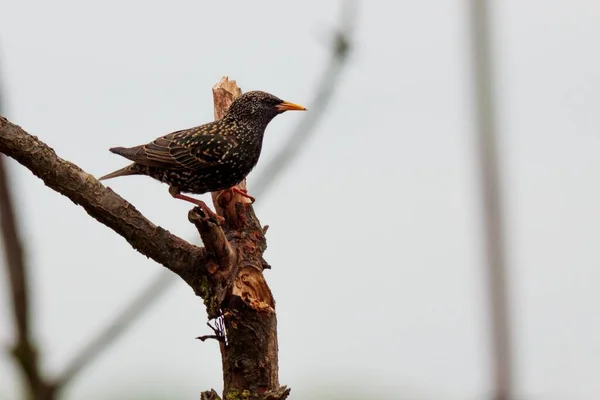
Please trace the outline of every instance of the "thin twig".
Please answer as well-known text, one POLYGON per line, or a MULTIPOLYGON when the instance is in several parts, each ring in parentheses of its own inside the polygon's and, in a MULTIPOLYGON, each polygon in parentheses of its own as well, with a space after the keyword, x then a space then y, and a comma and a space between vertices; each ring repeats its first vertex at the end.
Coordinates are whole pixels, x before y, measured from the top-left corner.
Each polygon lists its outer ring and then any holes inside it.
POLYGON ((222 317, 218 317, 215 322, 215 326, 211 325, 210 321, 205 324, 215 333, 211 335, 203 335, 196 338, 203 342, 208 339, 214 339, 218 341, 226 344, 225 328, 223 322, 222 317))
POLYGON ((161 271, 145 289, 137 296, 133 300, 128 306, 118 313, 116 318, 98 334, 85 346, 76 355, 67 365, 63 371, 56 380, 58 385, 63 386, 70 382, 86 367, 105 349, 109 347, 114 341, 131 327, 133 322, 138 321, 148 309, 147 304, 157 300, 164 294, 167 288, 175 279, 173 274, 161 271))
POLYGON ((202 341, 203 342, 209 339, 214 339, 218 341, 223 342, 224 340, 225 339, 221 337, 216 335, 203 335, 195 338, 198 339, 202 341))
POLYGON ((289 139, 276 155, 266 166, 262 172, 253 183, 250 192, 258 198, 264 195, 282 173, 287 170, 315 131, 314 127, 321 119, 335 92, 338 87, 342 72, 347 63, 352 47, 352 34, 355 28, 357 12, 357 0, 344 0, 341 16, 341 23, 335 34, 332 50, 331 59, 317 86, 318 90, 313 101, 308 104, 310 110, 291 134, 289 139))
POLYGON ((491 324, 493 373, 493 400, 508 400, 512 398, 512 352, 506 266, 502 206, 502 196, 499 172, 496 138, 496 130, 493 86, 493 66, 489 33, 489 21, 490 9, 486 0, 470 0, 472 53, 475 77, 474 83, 477 112, 476 112, 478 136, 478 154, 481 171, 481 184, 486 240, 486 254, 488 267, 487 278, 491 324))

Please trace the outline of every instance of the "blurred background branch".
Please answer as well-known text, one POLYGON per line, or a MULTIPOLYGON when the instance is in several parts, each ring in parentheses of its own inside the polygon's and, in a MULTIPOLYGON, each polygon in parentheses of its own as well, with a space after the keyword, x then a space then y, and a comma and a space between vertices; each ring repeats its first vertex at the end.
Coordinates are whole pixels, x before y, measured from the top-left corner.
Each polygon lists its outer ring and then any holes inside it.
POLYGON ((114 320, 107 325, 104 329, 76 354, 76 356, 70 361, 56 380, 57 384, 62 387, 71 382, 85 367, 89 365, 106 349, 133 324, 132 323, 139 320, 149 308, 149 304, 155 304, 165 292, 167 287, 176 280, 176 276, 172 273, 168 271, 160 271, 154 278, 148 286, 138 295, 121 311, 117 315, 114 320))
MULTIPOLYGON (((12 354, 24 377, 29 397, 33 399, 46 400, 52 399, 54 395, 54 386, 44 379, 38 360, 38 356, 31 329, 28 272, 15 214, 6 165, 6 157, 0 153, 0 224, 5 257, 5 268, 10 286, 14 324, 15 328, 14 343, 12 347, 12 354)), ((0 81, 0 115, 3 115, 5 107, 3 102, 5 98, 0 81)))
POLYGON ((347 64, 352 46, 352 34, 355 28, 358 9, 357 0, 345 0, 341 12, 340 25, 335 31, 331 51, 331 58, 317 86, 316 94, 309 107, 310 110, 294 130, 285 144, 277 153, 273 159, 268 163, 262 172, 252 184, 252 193, 258 197, 263 196, 274 183, 277 178, 290 167, 292 163, 314 133, 314 128, 325 113, 326 109, 338 86, 343 70, 347 64))
POLYGON ((28 393, 31 399, 52 399, 53 386, 45 382, 40 369, 36 347, 33 341, 30 327, 29 298, 29 285, 22 247, 19 237, 5 166, 5 156, 0 154, 0 214, 2 235, 4 246, 6 272, 9 279, 15 330, 14 343, 12 347, 12 353, 25 379, 28 393))
POLYGON ((490 33, 490 7, 486 0, 470 0, 470 10, 472 57, 474 75, 475 105, 478 152, 480 167, 480 185, 485 235, 487 269, 486 286, 488 288, 492 354, 493 400, 510 400, 512 396, 512 347, 508 298, 506 261, 503 220, 502 198, 497 145, 497 133, 494 100, 494 77, 490 33))

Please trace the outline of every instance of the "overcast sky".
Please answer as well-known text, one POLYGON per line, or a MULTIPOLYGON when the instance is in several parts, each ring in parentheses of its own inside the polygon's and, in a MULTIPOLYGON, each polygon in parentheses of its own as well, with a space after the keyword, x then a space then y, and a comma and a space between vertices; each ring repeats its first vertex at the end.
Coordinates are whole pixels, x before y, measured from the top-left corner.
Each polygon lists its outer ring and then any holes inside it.
MULTIPOLYGON (((302 155, 271 191, 255 203, 260 222, 270 225, 266 258, 273 268, 265 273, 277 301, 281 383, 291 385, 294 399, 311 399, 317 393, 348 392, 369 399, 483 399, 490 388, 486 306, 477 166, 475 160, 467 13, 465 1, 379 1, 361 3, 354 53, 329 110, 302 155)), ((108 152, 108 147, 138 145, 170 132, 212 120, 211 87, 225 74, 246 90, 260 89, 308 107, 328 58, 327 39, 339 16, 339 1, 261 2, 33 1, 1 1, 0 58, 9 119, 49 144, 60 155, 99 177, 126 164, 125 160, 108 152)), ((594 0, 507 0, 495 2, 494 27, 498 84, 498 116, 505 199, 517 370, 516 388, 520 399, 600 399, 600 293, 597 288, 600 277, 600 52, 600 3, 594 0)), ((10 170, 31 272, 35 326, 46 371, 57 373, 76 351, 163 268, 132 250, 125 241, 11 161, 10 170)), ((128 334, 85 371, 67 392, 67 399, 124 399, 130 393, 188 399, 209 388, 222 389, 218 344, 193 339, 207 332, 204 305, 183 282, 176 282, 161 300, 128 334)), ((106 183, 154 222, 188 240, 196 235, 187 220, 188 203, 171 199, 166 186, 144 177, 125 177, 106 183)), ((275 119, 268 128, 261 162, 249 179, 249 191, 253 180, 305 115, 288 113, 275 119)), ((18 373, 5 354, 0 359, 0 399, 17 399, 18 373)), ((5 275, 0 276, 0 342, 4 348, 13 340, 5 275)))

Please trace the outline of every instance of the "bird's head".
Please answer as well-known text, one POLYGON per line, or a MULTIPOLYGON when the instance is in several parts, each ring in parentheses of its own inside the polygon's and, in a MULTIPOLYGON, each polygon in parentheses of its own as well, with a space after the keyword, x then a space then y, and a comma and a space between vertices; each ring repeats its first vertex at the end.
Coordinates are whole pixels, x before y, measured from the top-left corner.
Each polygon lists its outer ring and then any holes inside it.
POLYGON ((233 102, 230 107, 227 114, 232 117, 236 118, 237 120, 250 122, 267 124, 277 115, 290 110, 304 111, 306 108, 302 106, 282 100, 275 96, 265 92, 259 91, 251 91, 242 95, 233 102))

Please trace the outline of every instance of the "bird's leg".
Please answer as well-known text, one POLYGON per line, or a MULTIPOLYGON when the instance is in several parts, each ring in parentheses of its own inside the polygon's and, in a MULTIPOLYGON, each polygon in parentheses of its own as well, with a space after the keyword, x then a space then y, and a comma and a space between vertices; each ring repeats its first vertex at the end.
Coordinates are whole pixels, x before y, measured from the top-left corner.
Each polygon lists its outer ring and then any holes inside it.
POLYGON ((177 187, 171 186, 169 188, 169 192, 173 198, 184 200, 192 203, 196 205, 200 208, 211 218, 215 219, 219 224, 225 222, 224 218, 220 216, 211 210, 209 206, 204 202, 200 200, 181 194, 177 187))
POLYGON ((226 192, 236 193, 242 196, 247 198, 253 203, 255 202, 255 198, 247 193, 247 190, 236 187, 231 187, 231 188, 223 190, 224 191, 219 192, 216 198, 216 200, 218 203, 222 195, 226 192))
POLYGON ((248 194, 247 189, 242 189, 234 186, 234 187, 231 188, 232 191, 241 195, 242 196, 247 198, 253 203, 255 202, 255 198, 252 196, 248 194))

